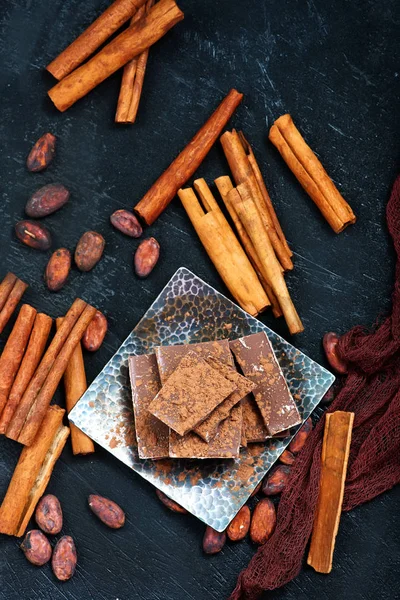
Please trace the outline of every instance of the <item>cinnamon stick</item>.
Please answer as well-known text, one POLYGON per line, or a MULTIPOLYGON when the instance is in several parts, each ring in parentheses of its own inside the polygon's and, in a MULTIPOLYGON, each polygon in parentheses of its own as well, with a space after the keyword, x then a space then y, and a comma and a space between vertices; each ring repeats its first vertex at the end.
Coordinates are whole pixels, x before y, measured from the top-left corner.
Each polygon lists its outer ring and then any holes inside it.
POLYGON ((232 89, 208 120, 184 149, 154 184, 134 209, 139 216, 147 225, 151 225, 167 207, 178 191, 194 173, 205 158, 221 132, 243 98, 242 94, 232 89))
POLYGON ((262 265, 252 242, 245 229, 233 205, 229 200, 228 194, 234 187, 229 176, 221 176, 214 181, 223 201, 233 222, 243 247, 246 252, 271 303, 273 313, 276 318, 282 316, 282 312, 277 299, 269 283, 264 278, 262 274, 262 265))
POLYGON ((17 440, 29 411, 41 389, 57 357, 76 323, 87 305, 82 299, 76 299, 69 310, 62 325, 56 334, 43 357, 22 397, 20 402, 8 427, 6 432, 6 436, 12 439, 17 440))
POLYGON ((221 136, 220 140, 226 157, 234 179, 237 185, 246 181, 251 190, 251 194, 259 212, 274 250, 284 270, 289 270, 293 269, 293 264, 289 254, 284 245, 279 237, 259 186, 255 175, 239 135, 235 129, 231 132, 227 131, 221 136))
MULTIPOLYGON (((133 124, 136 119, 140 100, 149 53, 149 49, 146 49, 138 56, 125 65, 122 76, 120 92, 118 100, 115 122, 123 124, 133 124)), ((137 12, 133 17, 131 21, 131 26, 145 14, 147 15, 155 0, 148 0, 137 12)))
POLYGON ((4 434, 7 428, 36 369, 43 354, 51 328, 52 322, 52 318, 40 312, 36 316, 26 351, 8 397, 8 399, 0 418, 0 434, 4 434))
POLYGON ((286 250, 289 257, 294 256, 288 244, 277 216, 266 186, 259 166, 254 154, 252 147, 245 137, 242 131, 240 131, 239 136, 243 147, 245 151, 253 172, 255 176, 266 206, 269 212, 274 228, 286 250))
POLYGON ((253 244, 261 263, 262 273, 265 278, 271 286, 277 298, 290 332, 292 334, 300 333, 304 330, 303 326, 291 299, 277 258, 268 235, 265 229, 256 205, 251 194, 250 185, 249 187, 246 182, 241 184, 229 192, 228 196, 229 200, 233 205, 253 244))
POLYGON ((135 14, 138 9, 144 4, 146 0, 116 0, 76 39, 58 56, 45 68, 57 79, 60 80, 66 76, 87 59, 94 51, 135 14))
MULTIPOLYGON (((96 313, 96 309, 88 304, 82 314, 73 328, 49 372, 47 377, 42 387, 30 408, 23 426, 18 437, 18 442, 28 446, 32 444, 47 410, 67 367, 69 361, 75 348, 82 338, 89 324, 96 313)), ((60 329, 62 328, 62 323, 60 329)))
POLYGON ((55 464, 62 451, 69 433, 69 428, 62 425, 62 421, 65 411, 57 406, 52 406, 47 409, 46 414, 34 443, 29 447, 23 448, 4 499, 0 508, 0 533, 19 537, 23 535, 38 501, 45 491, 55 464))
POLYGON ((320 573, 331 573, 335 541, 338 530, 343 499, 348 460, 349 456, 354 417, 354 413, 337 411, 326 415, 321 462, 320 488, 309 553, 307 563, 320 573))
POLYGON ((2 310, 9 296, 9 295, 17 280, 17 277, 13 274, 9 272, 4 278, 0 284, 0 311, 2 310))
POLYGON ((24 293, 28 287, 28 285, 19 279, 16 280, 0 312, 0 333, 1 333, 11 317, 13 313, 24 293))
POLYGON ((264 309, 269 305, 269 301, 260 283, 254 270, 226 220, 217 210, 213 210, 214 200, 209 205, 206 198, 204 202, 207 212, 201 206, 192 188, 178 190, 178 195, 205 249, 218 271, 225 284, 241 307, 254 316, 264 309))
POLYGON ((162 37, 175 25, 184 18, 183 12, 179 9, 174 0, 159 0, 154 6, 149 13, 123 32, 108 44, 92 58, 56 84, 48 93, 48 94, 55 105, 62 113, 120 68, 152 45, 162 37))
POLYGON ((319 209, 335 233, 339 233, 349 225, 355 223, 356 218, 350 206, 341 195, 318 159, 311 149, 306 143, 294 124, 290 114, 285 114, 276 120, 269 133, 269 139, 275 145, 288 166, 319 209))
MULTIPOLYGON (((64 374, 64 380, 66 404, 68 414, 87 389, 87 383, 81 343, 78 343, 71 356, 64 374)), ((80 454, 84 455, 92 453, 95 451, 94 445, 91 439, 72 423, 70 423, 71 439, 73 454, 76 455, 80 454)), ((59 317, 56 322, 58 328, 61 326, 63 319, 59 317)))
POLYGON ((29 339, 37 311, 28 304, 24 304, 21 308, 17 319, 8 339, 0 358, 0 415, 1 415, 7 401, 11 388, 25 352, 26 347, 29 339))

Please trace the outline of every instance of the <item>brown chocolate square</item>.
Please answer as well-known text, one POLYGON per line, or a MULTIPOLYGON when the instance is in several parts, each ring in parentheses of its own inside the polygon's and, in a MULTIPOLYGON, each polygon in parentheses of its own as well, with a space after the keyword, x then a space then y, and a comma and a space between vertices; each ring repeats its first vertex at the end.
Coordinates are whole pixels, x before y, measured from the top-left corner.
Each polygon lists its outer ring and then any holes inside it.
POLYGON ((132 356, 129 357, 129 369, 132 391, 132 397, 139 457, 143 459, 149 458, 156 459, 164 458, 169 456, 169 428, 148 411, 148 407, 158 392, 161 388, 161 383, 155 354, 150 355, 132 356))
POLYGON ((163 385, 160 391, 151 403, 148 409, 151 413, 179 434, 183 436, 204 420, 216 407, 236 389, 235 384, 222 375, 219 371, 211 366, 195 352, 189 352, 180 362, 178 366, 163 385))

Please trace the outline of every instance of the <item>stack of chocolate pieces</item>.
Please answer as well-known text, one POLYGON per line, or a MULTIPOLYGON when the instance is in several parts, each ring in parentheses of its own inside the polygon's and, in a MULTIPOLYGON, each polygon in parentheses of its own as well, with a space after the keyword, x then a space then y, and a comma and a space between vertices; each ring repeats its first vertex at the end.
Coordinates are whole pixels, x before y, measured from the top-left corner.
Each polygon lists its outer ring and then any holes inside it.
POLYGON ((129 357, 129 365, 139 457, 144 459, 179 458, 220 458, 231 459, 239 456, 240 447, 255 442, 262 442, 300 423, 300 416, 265 332, 258 333, 232 341, 224 340, 202 343, 158 347, 154 354, 129 357), (241 372, 236 367, 234 358, 241 372))

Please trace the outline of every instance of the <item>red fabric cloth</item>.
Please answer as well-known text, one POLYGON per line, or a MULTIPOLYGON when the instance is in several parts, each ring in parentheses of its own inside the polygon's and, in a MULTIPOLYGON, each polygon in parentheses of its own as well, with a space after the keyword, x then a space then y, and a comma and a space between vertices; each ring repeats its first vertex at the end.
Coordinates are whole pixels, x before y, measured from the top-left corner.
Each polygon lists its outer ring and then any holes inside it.
MULTIPOLYGON (((375 497, 400 482, 400 175, 396 180, 387 207, 387 222, 397 255, 396 275, 392 301, 392 314, 371 332, 358 325, 341 337, 338 346, 338 354, 349 363, 349 372, 339 393, 329 408, 328 412, 339 410, 355 412, 355 417, 343 506, 343 510, 347 511, 375 497)), ((272 590, 286 584, 299 574, 303 563, 303 558, 311 533, 319 490, 320 464, 325 417, 323 417, 315 428, 293 466, 289 482, 280 499, 277 517, 277 527, 272 537, 257 552, 241 575, 229 600, 256 600, 264 590, 272 590)))

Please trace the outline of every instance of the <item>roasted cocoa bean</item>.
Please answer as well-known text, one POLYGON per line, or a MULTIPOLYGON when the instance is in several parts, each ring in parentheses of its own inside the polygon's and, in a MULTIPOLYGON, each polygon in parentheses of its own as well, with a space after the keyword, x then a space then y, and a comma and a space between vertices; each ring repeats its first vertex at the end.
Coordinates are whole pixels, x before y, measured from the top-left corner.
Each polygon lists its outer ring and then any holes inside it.
POLYGON ((340 386, 338 385, 332 385, 327 391, 320 401, 320 405, 327 405, 331 403, 332 403, 338 392, 338 390, 340 386))
POLYGON ((262 485, 262 479, 257 486, 255 488, 251 494, 250 497, 254 497, 260 490, 262 485))
POLYGON ((151 237, 143 240, 136 250, 134 257, 134 264, 136 275, 141 278, 144 278, 148 276, 158 262, 160 252, 160 248, 159 244, 155 238, 151 237))
POLYGON ((229 525, 226 531, 228 538, 232 541, 239 541, 245 538, 249 530, 251 519, 251 513, 249 507, 244 504, 229 525))
POLYGON ((45 283, 50 291, 56 292, 63 288, 68 278, 70 272, 72 259, 70 251, 65 248, 60 248, 54 252, 50 258, 45 271, 45 283))
POLYGON ((28 216, 32 218, 40 218, 52 214, 64 206, 68 201, 70 193, 62 184, 49 184, 38 189, 31 197, 26 204, 25 211, 28 216))
POLYGON ((48 229, 42 225, 38 223, 26 220, 18 222, 15 226, 16 237, 23 243, 29 247, 43 251, 48 250, 51 246, 52 242, 51 235, 48 229))
POLYGON ((281 454, 279 458, 280 462, 286 465, 291 465, 293 464, 295 460, 295 456, 290 450, 286 449, 285 449, 283 453, 281 454))
POLYGON ((296 435, 291 442, 288 447, 289 451, 293 453, 293 454, 297 454, 303 447, 307 439, 313 428, 312 419, 309 417, 296 435))
POLYGON ((323 345, 327 359, 330 365, 333 370, 340 374, 346 374, 348 370, 346 362, 339 357, 337 353, 337 346, 339 339, 338 335, 333 332, 327 332, 323 337, 323 345))
POLYGON ((59 533, 61 531, 63 523, 63 516, 60 503, 57 497, 51 494, 47 494, 41 498, 36 508, 35 515, 35 519, 37 524, 41 530, 48 534, 54 535, 59 533))
POLYGON ((187 510, 181 506, 162 492, 160 490, 156 489, 156 493, 160 501, 168 508, 172 511, 177 513, 186 514, 187 510))
POLYGON ((286 465, 279 465, 272 469, 270 473, 264 480, 262 490, 265 495, 268 496, 276 495, 282 492, 286 485, 288 480, 291 468, 286 465))
POLYGON ((98 350, 102 344, 108 329, 108 323, 106 318, 102 312, 97 311, 94 317, 90 323, 82 339, 82 343, 85 349, 89 351, 93 352, 98 350))
POLYGON ((270 537, 275 529, 276 523, 276 511, 273 502, 268 498, 263 498, 256 506, 253 512, 250 528, 250 537, 253 543, 260 545, 265 543, 270 537))
POLYGON ((90 495, 88 499, 90 509, 101 521, 109 527, 115 529, 121 528, 125 522, 125 513, 114 501, 98 495, 90 495))
POLYGON ((56 141, 56 137, 50 133, 46 133, 36 141, 27 158, 26 164, 29 171, 34 172, 38 172, 44 170, 52 161, 55 155, 56 141))
POLYGON ((203 551, 207 554, 215 554, 221 551, 226 542, 226 531, 219 532, 207 525, 203 540, 203 551))
POLYGON ((63 581, 69 580, 74 575, 77 563, 77 554, 75 544, 71 536, 63 536, 57 543, 53 551, 52 564, 52 569, 54 574, 58 580, 63 581))
POLYGON ((111 215, 110 220, 112 225, 121 232, 129 237, 138 238, 142 235, 143 230, 138 220, 134 214, 124 209, 121 209, 116 211, 111 215))
POLYGON ((46 536, 39 530, 32 530, 27 532, 20 547, 24 553, 28 561, 37 566, 42 566, 50 560, 52 553, 52 551, 50 543, 46 536))
POLYGON ((82 235, 77 245, 75 252, 75 262, 79 270, 86 272, 91 270, 98 263, 102 256, 105 245, 105 241, 102 235, 94 231, 88 231, 82 235))

